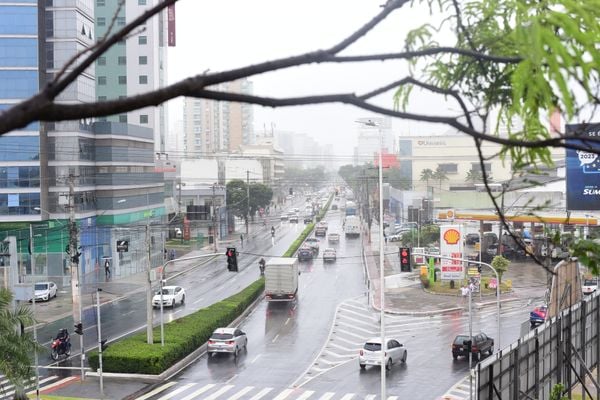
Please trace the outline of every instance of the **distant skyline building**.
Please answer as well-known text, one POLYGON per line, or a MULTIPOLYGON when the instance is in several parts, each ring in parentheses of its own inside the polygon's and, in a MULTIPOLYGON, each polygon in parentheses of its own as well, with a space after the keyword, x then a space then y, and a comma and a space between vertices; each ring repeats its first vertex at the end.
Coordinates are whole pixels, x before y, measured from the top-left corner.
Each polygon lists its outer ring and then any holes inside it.
MULTIPOLYGON (((100 101, 123 98, 155 90, 166 85, 167 67, 167 12, 162 12, 145 23, 143 30, 112 47, 96 61, 96 97, 100 101)), ((106 36, 113 17, 116 20, 112 29, 113 33, 135 19, 147 9, 157 4, 159 0, 148 0, 126 1, 119 11, 120 0, 95 0, 95 25, 98 38, 106 36)), ((167 128, 167 120, 166 103, 117 115, 99 118, 100 121, 119 122, 142 126, 153 130, 155 152, 164 152, 167 128)))
MULTIPOLYGON (((186 158, 199 158, 205 155, 220 152, 240 152, 240 145, 248 145, 254 143, 253 132, 253 106, 249 104, 191 98, 184 98, 183 122, 184 134, 184 154, 186 158)), ((212 90, 235 93, 253 94, 253 83, 246 79, 215 85, 212 90)))

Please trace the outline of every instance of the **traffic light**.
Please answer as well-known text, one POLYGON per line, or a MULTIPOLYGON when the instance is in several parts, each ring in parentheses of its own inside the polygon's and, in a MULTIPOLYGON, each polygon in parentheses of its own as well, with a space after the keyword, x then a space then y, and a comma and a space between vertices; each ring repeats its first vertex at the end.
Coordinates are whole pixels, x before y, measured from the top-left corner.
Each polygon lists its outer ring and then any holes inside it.
POLYGON ((103 352, 108 348, 107 339, 104 339, 100 341, 100 351, 103 352))
POLYGON ((294 193, 293 194, 293 189, 291 186, 289 189, 289 195, 293 195, 294 193))
POLYGON ((78 323, 74 325, 75 329, 75 333, 79 335, 83 335, 83 326, 81 322, 78 323))
POLYGON ((234 272, 238 272, 237 257, 236 248, 232 247, 228 247, 226 251, 227 261, 227 266, 228 270, 234 272))
POLYGON ((482 265, 480 264, 478 264, 478 273, 481 274, 482 272, 482 265))
POLYGON ((410 248, 406 247, 402 247, 399 249, 400 261, 400 268, 401 272, 410 272, 411 270, 411 261, 410 248))

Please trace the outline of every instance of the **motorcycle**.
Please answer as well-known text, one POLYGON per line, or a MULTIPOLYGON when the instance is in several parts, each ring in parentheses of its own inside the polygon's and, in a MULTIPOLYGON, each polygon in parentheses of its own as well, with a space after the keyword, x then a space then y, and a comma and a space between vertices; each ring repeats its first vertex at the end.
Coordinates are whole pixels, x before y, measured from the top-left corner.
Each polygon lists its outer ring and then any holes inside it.
POLYGON ((61 356, 69 357, 71 353, 71 345, 69 337, 65 338, 61 338, 57 337, 52 340, 51 347, 51 357, 55 362, 61 356))

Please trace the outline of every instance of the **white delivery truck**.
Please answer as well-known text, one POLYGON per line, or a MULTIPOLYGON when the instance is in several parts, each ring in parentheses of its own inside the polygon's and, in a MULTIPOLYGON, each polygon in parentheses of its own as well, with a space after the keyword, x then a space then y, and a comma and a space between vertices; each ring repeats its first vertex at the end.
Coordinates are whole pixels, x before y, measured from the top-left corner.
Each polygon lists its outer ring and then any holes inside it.
POLYGON ((356 216, 347 216, 345 219, 344 224, 344 228, 345 236, 348 237, 355 237, 360 235, 360 221, 358 217, 356 216))
POLYGON ((298 283, 299 271, 297 258, 275 257, 270 259, 266 262, 265 273, 265 297, 267 301, 292 301, 296 300, 298 289, 298 283))

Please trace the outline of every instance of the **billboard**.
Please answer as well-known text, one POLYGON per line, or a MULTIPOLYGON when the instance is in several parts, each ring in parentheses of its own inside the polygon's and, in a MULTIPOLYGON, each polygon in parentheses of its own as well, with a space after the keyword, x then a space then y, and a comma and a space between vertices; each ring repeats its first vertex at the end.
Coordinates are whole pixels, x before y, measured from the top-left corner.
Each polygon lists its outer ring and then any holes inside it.
MULTIPOLYGON (((587 151, 570 149, 566 149, 566 200, 567 210, 578 210, 585 211, 600 210, 600 154, 600 143, 584 142, 580 140, 569 140, 567 144, 575 144, 581 147, 589 147, 591 151, 587 151)), ((586 138, 600 139, 600 124, 572 124, 566 126, 566 135, 575 135, 586 138)))
POLYGON ((176 38, 175 15, 175 4, 170 4, 172 5, 167 6, 167 19, 168 41, 168 47, 176 47, 176 38))
MULTIPOLYGON (((440 252, 441 256, 461 259, 463 255, 461 225, 445 225, 440 227, 440 252)), ((444 280, 456 280, 464 278, 464 267, 462 261, 446 259, 441 259, 440 263, 441 279, 444 280)))

